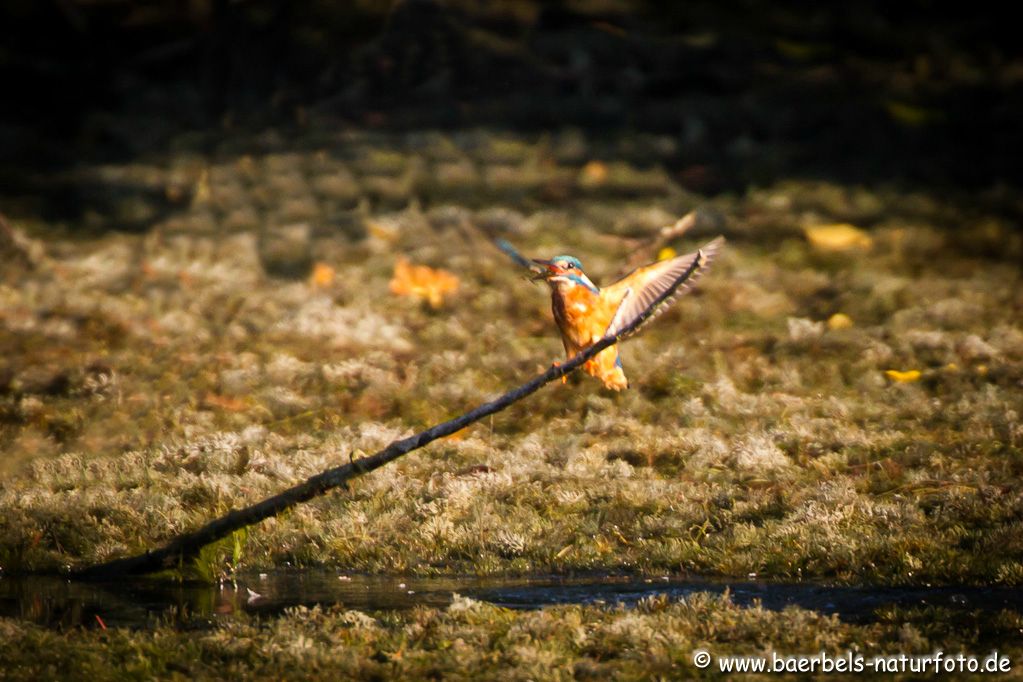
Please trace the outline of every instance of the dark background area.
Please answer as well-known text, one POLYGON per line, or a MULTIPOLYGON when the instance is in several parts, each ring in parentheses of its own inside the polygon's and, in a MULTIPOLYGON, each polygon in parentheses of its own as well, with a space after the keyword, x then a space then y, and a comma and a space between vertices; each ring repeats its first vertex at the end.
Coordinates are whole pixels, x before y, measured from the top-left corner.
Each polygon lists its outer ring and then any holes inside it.
POLYGON ((87 162, 122 160, 160 152, 185 131, 227 134, 271 128, 294 135, 315 126, 349 126, 385 130, 481 127, 522 130, 580 128, 595 134, 633 131, 671 135, 679 144, 667 164, 686 188, 707 194, 797 175, 869 184, 888 181, 958 191, 1018 186, 1023 148, 1023 66, 1016 24, 995 4, 924 2, 778 3, 756 0, 731 3, 671 3, 586 0, 547 3, 473 0, 333 3, 313 0, 203 0, 151 2, 116 0, 9 0, 0 11, 0 76, 6 93, 0 115, 0 176, 9 191, 19 191, 30 176, 87 162))

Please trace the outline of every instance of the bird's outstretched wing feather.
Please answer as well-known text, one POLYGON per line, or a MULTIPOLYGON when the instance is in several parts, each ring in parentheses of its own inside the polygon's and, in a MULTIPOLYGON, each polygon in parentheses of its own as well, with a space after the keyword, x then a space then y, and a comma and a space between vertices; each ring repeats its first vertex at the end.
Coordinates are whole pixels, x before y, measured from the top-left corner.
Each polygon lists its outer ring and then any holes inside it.
POLYGON ((663 297, 655 311, 636 329, 631 331, 629 335, 635 334, 641 327, 665 310, 674 300, 691 286, 707 267, 717 254, 725 240, 720 236, 695 252, 639 268, 603 290, 606 296, 612 299, 620 296, 621 300, 605 334, 613 334, 627 326, 660 298, 663 297))

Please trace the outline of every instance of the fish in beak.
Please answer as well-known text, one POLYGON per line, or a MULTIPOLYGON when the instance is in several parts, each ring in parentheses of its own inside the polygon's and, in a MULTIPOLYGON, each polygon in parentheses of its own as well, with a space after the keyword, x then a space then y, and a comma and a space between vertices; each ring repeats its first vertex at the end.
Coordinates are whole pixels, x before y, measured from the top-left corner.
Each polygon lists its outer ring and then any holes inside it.
POLYGON ((532 258, 532 262, 544 268, 545 270, 535 269, 536 275, 533 279, 538 280, 546 279, 554 275, 558 274, 559 270, 557 266, 550 260, 532 258))

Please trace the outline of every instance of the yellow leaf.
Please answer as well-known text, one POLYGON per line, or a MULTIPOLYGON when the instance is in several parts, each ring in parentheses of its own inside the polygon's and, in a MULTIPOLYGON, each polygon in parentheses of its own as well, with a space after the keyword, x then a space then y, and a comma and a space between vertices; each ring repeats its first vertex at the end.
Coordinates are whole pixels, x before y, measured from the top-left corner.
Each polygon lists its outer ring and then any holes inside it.
POLYGON ((896 101, 887 101, 885 105, 886 110, 890 117, 900 123, 912 127, 918 127, 942 118, 941 112, 896 101))
POLYGON ((890 369, 885 372, 885 375, 890 379, 898 383, 911 383, 919 380, 921 376, 921 372, 918 370, 912 370, 902 371, 890 369))
POLYGON ((314 288, 326 288, 332 285, 336 278, 336 272, 334 268, 327 264, 318 261, 314 266, 310 276, 310 285, 314 288))
POLYGON ((559 551, 555 556, 556 560, 562 558, 572 549, 573 545, 569 544, 559 551))
POLYGON ((660 261, 668 260, 677 256, 676 250, 670 247, 664 247, 658 252, 657 256, 657 260, 660 261))
POLYGON ((851 318, 847 315, 843 313, 836 313, 829 318, 827 322, 828 328, 831 330, 838 330, 852 328, 854 324, 851 318))
POLYGON ((402 257, 396 262, 393 277, 390 283, 390 291, 397 295, 415 297, 428 302, 430 306, 436 309, 441 306, 446 296, 457 291, 459 284, 459 279, 453 274, 444 270, 431 268, 427 266, 410 264, 408 260, 402 257))
POLYGON ((804 231, 808 240, 813 247, 821 251, 834 252, 841 252, 853 250, 866 250, 872 247, 873 241, 869 234, 863 230, 847 223, 838 223, 807 227, 804 231))

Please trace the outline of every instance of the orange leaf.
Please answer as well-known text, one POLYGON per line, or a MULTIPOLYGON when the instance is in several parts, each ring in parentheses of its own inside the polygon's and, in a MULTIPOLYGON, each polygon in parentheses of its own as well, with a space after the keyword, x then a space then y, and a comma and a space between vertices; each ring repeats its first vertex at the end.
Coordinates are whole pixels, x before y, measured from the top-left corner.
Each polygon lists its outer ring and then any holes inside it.
POLYGON ((459 280, 457 276, 444 270, 431 268, 427 266, 410 264, 408 260, 402 257, 398 259, 395 265, 393 278, 390 282, 390 289, 392 293, 402 296, 410 296, 427 301, 432 308, 439 308, 447 295, 452 294, 458 290, 459 280))
POLYGON ((463 441, 466 437, 466 429, 462 429, 445 437, 446 440, 453 441, 463 441))
POLYGON ((598 186, 603 184, 607 181, 609 174, 609 170, 606 164, 599 161, 593 160, 584 165, 580 173, 580 183, 586 186, 598 186))
POLYGON ((317 262, 314 266, 310 276, 310 285, 314 288, 326 288, 331 286, 334 282, 336 278, 336 272, 334 268, 322 262, 317 262))
POLYGON ((203 399, 202 403, 203 407, 210 408, 218 408, 226 411, 235 412, 239 412, 245 410, 247 406, 244 400, 210 393, 207 393, 203 399))

